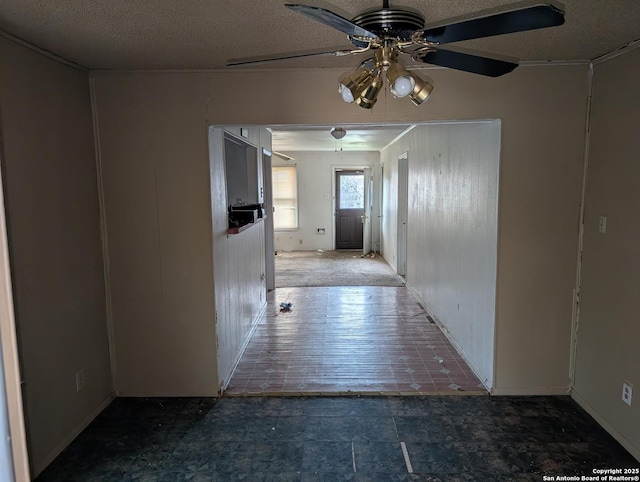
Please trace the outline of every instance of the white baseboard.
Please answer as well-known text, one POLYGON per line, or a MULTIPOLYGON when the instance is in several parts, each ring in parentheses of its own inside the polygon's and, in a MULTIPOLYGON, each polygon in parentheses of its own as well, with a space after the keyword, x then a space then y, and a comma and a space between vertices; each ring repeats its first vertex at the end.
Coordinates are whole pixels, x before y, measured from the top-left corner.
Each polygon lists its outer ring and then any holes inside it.
POLYGON ((449 331, 445 325, 432 314, 427 302, 421 297, 417 291, 413 289, 410 285, 406 284, 406 286, 413 295, 417 298, 428 314, 434 321, 441 331, 462 357, 481 383, 484 385, 486 390, 491 391, 492 387, 488 385, 487 381, 479 368, 475 363, 467 357, 464 351, 449 331))
POLYGON ((73 441, 116 397, 115 391, 112 391, 88 416, 63 439, 61 443, 54 448, 45 458, 40 461, 34 461, 33 470, 33 478, 36 477, 45 470, 66 447, 70 445, 73 441))
POLYGON ((557 396, 561 395, 565 396, 570 395, 571 391, 570 386, 564 387, 496 387, 491 390, 491 395, 500 396, 557 396))
POLYGON ((640 447, 636 447, 617 430, 593 407, 574 390, 571 397, 600 425, 617 441, 637 460, 640 462, 640 447))
POLYGON ((231 366, 230 370, 224 376, 219 385, 218 392, 218 396, 221 397, 229 385, 232 375, 237 367, 260 321, 266 312, 267 304, 266 300, 253 321, 252 326, 247 335, 231 366))

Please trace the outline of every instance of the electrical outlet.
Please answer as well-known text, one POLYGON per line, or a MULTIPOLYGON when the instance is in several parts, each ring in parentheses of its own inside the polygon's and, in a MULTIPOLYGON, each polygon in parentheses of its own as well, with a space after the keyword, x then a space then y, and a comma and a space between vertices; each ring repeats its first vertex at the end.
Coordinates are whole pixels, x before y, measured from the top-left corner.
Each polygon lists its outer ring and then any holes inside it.
POLYGON ((625 382, 624 384, 623 382, 622 397, 622 401, 626 403, 627 405, 631 406, 632 403, 633 385, 630 384, 625 382))
POLYGON ((75 377, 76 375, 76 386, 77 392, 80 392, 85 386, 85 376, 84 369, 81 369, 76 372, 75 377))
POLYGON ((607 225, 607 217, 605 216, 600 216, 599 221, 599 232, 602 233, 606 233, 607 225))

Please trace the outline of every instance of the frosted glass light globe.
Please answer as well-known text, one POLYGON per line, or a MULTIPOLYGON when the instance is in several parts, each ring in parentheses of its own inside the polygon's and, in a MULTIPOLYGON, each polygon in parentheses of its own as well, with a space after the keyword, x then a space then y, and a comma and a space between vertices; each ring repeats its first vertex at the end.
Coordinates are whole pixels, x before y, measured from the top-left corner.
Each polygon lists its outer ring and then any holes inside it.
POLYGON ((394 96, 401 98, 405 97, 411 93, 415 85, 415 81, 411 77, 407 76, 399 76, 393 83, 391 90, 394 96))
POLYGON ((353 103, 355 99, 354 98, 352 93, 350 89, 345 87, 346 86, 341 86, 340 91, 340 93, 343 99, 346 103, 353 103))

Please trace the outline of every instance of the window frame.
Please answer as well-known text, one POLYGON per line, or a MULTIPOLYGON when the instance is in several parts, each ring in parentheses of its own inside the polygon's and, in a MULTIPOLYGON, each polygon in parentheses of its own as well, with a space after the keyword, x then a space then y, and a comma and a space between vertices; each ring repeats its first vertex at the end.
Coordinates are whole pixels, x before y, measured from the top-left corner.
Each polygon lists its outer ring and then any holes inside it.
POLYGON ((274 211, 274 231, 282 232, 293 231, 297 231, 300 229, 299 218, 299 207, 298 184, 298 177, 297 166, 293 165, 287 165, 272 166, 272 194, 273 192, 272 200, 275 211, 278 209, 278 199, 287 200, 293 200, 294 219, 295 225, 294 227, 278 227, 276 224, 276 217, 274 211), (292 172, 293 182, 292 180, 294 198, 284 197, 277 197, 277 191, 275 185, 277 176, 276 174, 276 170, 288 170, 292 172))

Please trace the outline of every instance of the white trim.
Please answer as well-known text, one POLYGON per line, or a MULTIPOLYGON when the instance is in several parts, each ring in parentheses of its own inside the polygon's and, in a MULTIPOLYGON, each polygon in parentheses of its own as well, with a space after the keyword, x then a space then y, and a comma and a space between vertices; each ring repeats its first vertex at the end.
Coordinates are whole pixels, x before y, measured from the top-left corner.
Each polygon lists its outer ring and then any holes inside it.
POLYGON ((575 388, 575 376, 577 352, 579 322, 580 310, 580 294, 583 244, 584 238, 584 217, 588 170, 590 151, 591 115, 593 92, 593 65, 590 65, 588 72, 588 93, 585 126, 583 160, 583 171, 581 197, 579 212, 575 285, 573 291, 572 316, 571 329, 569 374, 570 386, 575 388))
POLYGON ((455 339, 444 325, 432 313, 428 304, 421 297, 416 290, 414 290, 405 280, 405 285, 409 290, 418 300, 426 310, 429 315, 434 321, 441 331, 454 347, 474 373, 485 388, 487 390, 492 394, 492 387, 488 387, 484 379, 485 377, 477 365, 472 360, 471 361, 455 339))
MULTIPOLYGON (((273 213, 269 213, 273 218, 273 232, 296 232, 300 230, 300 207, 299 184, 299 176, 297 168, 297 163, 291 164, 282 164, 274 165, 272 164, 271 170, 272 178, 271 201, 272 201, 273 213), (275 197, 276 191, 273 186, 274 174, 274 170, 278 170, 280 169, 293 169, 293 181, 295 192, 295 203, 294 207, 295 221, 295 226, 291 227, 277 227, 275 224, 275 214, 277 213, 276 206, 276 199, 283 199, 275 197)), ((291 198, 283 198, 287 200, 291 198)))
POLYGON ((406 280, 408 268, 408 235, 409 195, 409 152, 407 150, 398 156, 397 165, 397 195, 396 216, 397 220, 396 233, 396 273, 406 280))
POLYGON ((497 387, 492 389, 490 394, 493 396, 565 396, 571 394, 571 388, 568 386, 564 387, 497 387))
POLYGON ((492 389, 498 376, 498 350, 499 340, 498 336, 499 324, 498 310, 500 291, 499 282, 498 284, 501 265, 500 257, 501 239, 500 234, 501 222, 501 218, 500 214, 501 210, 502 195, 501 190, 503 159, 502 160, 503 150, 503 141, 502 118, 495 119, 499 128, 498 164, 496 186, 496 198, 497 200, 495 208, 496 222, 496 236, 495 253, 496 259, 495 268, 494 291, 494 297, 493 301, 494 305, 493 344, 491 375, 492 385, 492 389))
POLYGON ((222 396, 225 390, 227 389, 233 374, 244 354, 252 337, 258 326, 260 321, 265 316, 267 305, 266 300, 254 320, 252 326, 247 335, 231 366, 231 367, 221 380, 218 389, 218 396, 222 396))
POLYGON ((17 482, 30 481, 29 470, 29 465, 22 394, 21 377, 13 298, 7 235, 2 177, 0 172, 0 341, 2 348, 2 362, 0 366, 4 374, 4 387, 0 386, 0 390, 5 390, 6 397, 14 475, 17 482))
MULTIPOLYGON (((385 149, 386 149, 397 142, 406 135, 413 129, 418 125, 416 124, 412 124, 414 125, 411 125, 402 132, 387 144, 380 150, 380 152, 385 149)), ((408 152, 404 154, 408 156, 408 152)))
POLYGON ((612 59, 616 57, 624 54, 639 47, 640 47, 640 39, 637 39, 613 51, 596 58, 592 60, 592 65, 597 65, 612 59))
MULTIPOLYGON (((604 62, 625 52, 640 46, 640 39, 639 39, 608 53, 594 59, 574 59, 519 61, 519 67, 569 66, 593 64, 604 62)), ((240 69, 225 67, 227 68, 195 69, 98 69, 91 70, 92 73, 101 74, 156 74, 179 73, 192 73, 196 74, 209 73, 226 73, 241 72, 240 69)), ((5 36, 36 50, 46 55, 80 69, 87 70, 83 67, 45 51, 3 32, 0 32, 5 36)), ((414 71, 435 70, 452 70, 446 67, 424 64, 412 64, 407 66, 408 70, 414 71)), ((283 72, 281 68, 248 68, 244 67, 241 71, 247 73, 283 72)), ((318 68, 293 68, 285 70, 292 72, 310 73, 317 72, 318 68)), ((322 70, 342 71, 343 69, 336 67, 322 70)))
POLYGON ((111 381, 113 390, 115 387, 117 368, 115 350, 115 340, 113 314, 112 297, 110 282, 110 263, 105 201, 101 151, 97 105, 95 94, 94 76, 90 73, 89 78, 91 107, 93 120, 94 142, 98 197, 100 214, 100 229, 103 260, 103 270, 105 297, 105 311, 110 359, 111 381))
POLYGON ((34 467, 34 478, 44 471, 66 447, 70 445, 73 441, 82 431, 86 429, 91 422, 116 398, 115 392, 111 392, 106 399, 101 402, 96 409, 91 412, 88 416, 84 418, 82 422, 63 439, 61 443, 56 446, 51 452, 34 467))
MULTIPOLYGON (((235 67, 220 67, 222 68, 198 69, 96 69, 91 71, 100 74, 156 74, 179 73, 218 73, 229 74, 241 72, 247 73, 283 72, 283 68, 235 67)), ((591 59, 576 59, 572 60, 552 60, 522 61, 518 64, 522 67, 539 66, 553 66, 584 65, 590 63, 591 59)), ((446 67, 427 64, 410 64, 405 67, 411 71, 438 70, 452 70, 446 67)), ((291 68, 286 69, 287 72, 300 73, 314 73, 318 71, 318 68, 307 67, 305 68, 291 68)), ((321 69, 340 73, 344 72, 344 68, 334 67, 321 69)))
MULTIPOLYGON (((215 73, 220 74, 251 73, 282 72, 283 68, 265 68, 229 67, 221 67, 221 68, 169 69, 114 69, 95 69, 91 70, 92 73, 109 75, 114 74, 118 75, 125 74, 141 74, 145 75, 150 74, 204 74, 215 73)), ((317 73, 319 68, 307 67, 305 68, 287 68, 286 72, 317 73)), ((343 68, 334 67, 336 68, 324 68, 321 70, 326 70, 340 72, 344 72, 343 68)))
POLYGON ((39 47, 31 43, 0 29, 0 36, 5 38, 30 50, 56 61, 78 70, 85 72, 90 72, 87 68, 74 62, 64 58, 52 52, 39 47))
POLYGON ((635 458, 640 462, 640 448, 635 446, 623 435, 619 432, 593 407, 574 390, 571 395, 572 399, 582 408, 617 441, 635 458))

